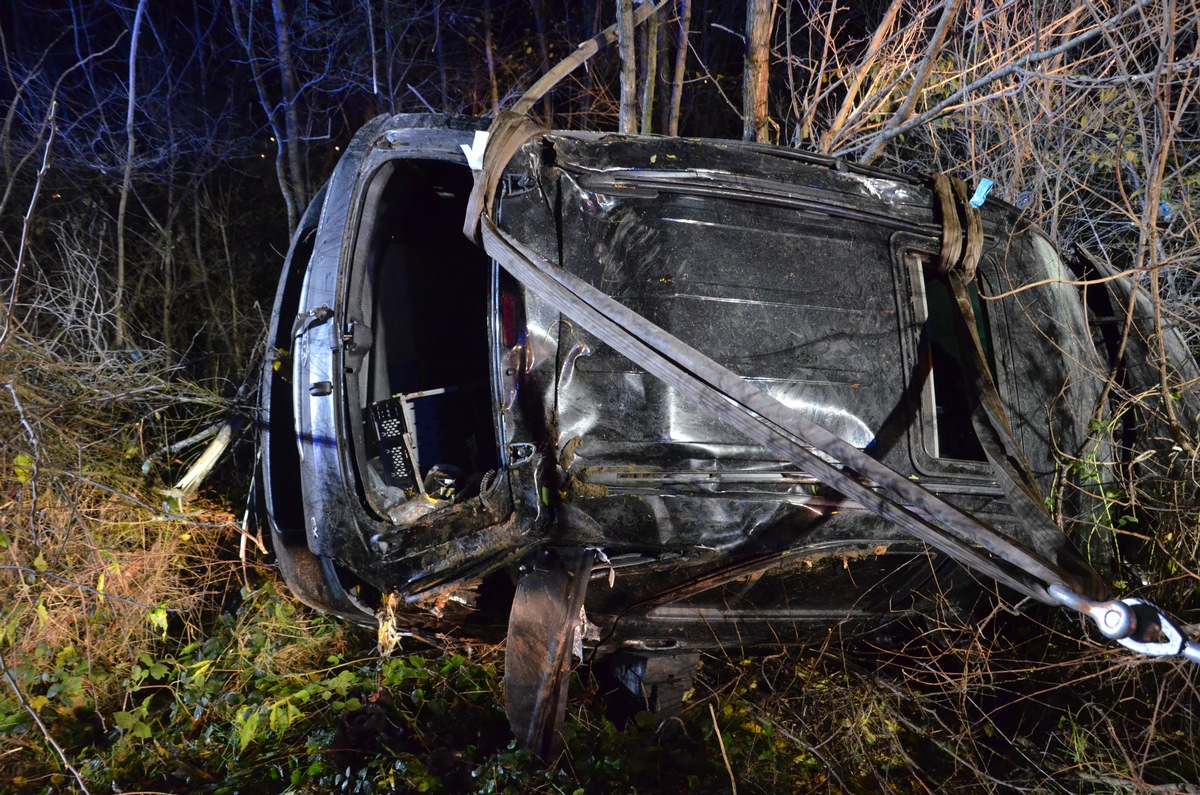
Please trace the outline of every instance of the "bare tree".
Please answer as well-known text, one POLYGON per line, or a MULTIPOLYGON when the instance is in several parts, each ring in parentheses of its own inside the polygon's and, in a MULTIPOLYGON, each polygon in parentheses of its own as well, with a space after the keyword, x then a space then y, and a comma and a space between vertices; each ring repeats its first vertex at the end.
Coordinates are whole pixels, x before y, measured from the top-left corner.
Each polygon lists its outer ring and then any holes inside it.
MULTIPOLYGON (((888 40, 903 5, 903 0, 892 0, 882 18, 876 26, 869 45, 863 58, 850 69, 852 75, 846 84, 844 98, 836 115, 821 138, 821 151, 830 152, 860 100, 860 93, 884 47, 884 43, 888 40)), ((831 24, 837 9, 836 4, 830 12, 831 24)))
POLYGON ((746 16, 746 46, 743 103, 743 139, 769 143, 772 123, 769 117, 768 100, 770 46, 774 28, 776 0, 748 0, 746 16))
POLYGON ((485 0, 483 8, 484 42, 491 100, 490 107, 493 114, 499 113, 500 96, 495 63, 495 49, 493 39, 491 4, 490 0, 485 0))
POLYGON ((681 107, 683 83, 686 73, 687 55, 689 47, 688 39, 691 13, 691 0, 679 0, 679 30, 677 46, 671 83, 671 92, 668 116, 667 135, 678 136, 679 120, 681 107))
POLYGON ((653 130, 653 117, 658 76, 657 72, 659 57, 658 47, 659 39, 659 14, 656 12, 651 14, 642 26, 643 48, 643 80, 641 106, 641 134, 650 134, 653 130))
POLYGON ((307 194, 304 177, 303 161, 301 155, 301 135, 298 115, 295 67, 293 62, 289 20, 283 0, 272 0, 276 44, 282 95, 282 109, 285 125, 285 144, 288 153, 287 162, 290 178, 289 185, 296 213, 302 213, 307 203, 307 194))
POLYGON ((139 0, 132 25, 128 61, 127 106, 125 129, 127 144, 117 220, 117 244, 116 281, 113 312, 116 320, 115 341, 118 347, 124 347, 128 334, 128 323, 125 304, 126 274, 126 248, 125 223, 134 165, 136 142, 134 125, 137 93, 136 84, 136 68, 138 53, 138 41, 147 0, 139 0))
POLYGON ((961 9, 963 0, 945 0, 944 10, 922 60, 913 79, 905 100, 879 136, 863 156, 863 161, 869 163, 874 161, 878 155, 888 134, 910 117, 926 85, 936 57, 940 54, 951 24, 961 9))
POLYGON ((636 132, 637 119, 636 108, 637 97, 636 86, 636 77, 635 44, 632 0, 617 0, 618 38, 618 46, 621 65, 619 131, 625 133, 636 132))
POLYGON ((287 135, 284 122, 280 119, 270 98, 263 74, 250 35, 253 18, 248 5, 243 20, 243 8, 237 0, 231 0, 232 21, 239 42, 246 56, 256 90, 258 100, 272 133, 271 138, 275 144, 276 154, 274 163, 277 183, 285 204, 287 215, 289 235, 293 234, 298 223, 299 213, 294 194, 289 184, 287 173, 290 169, 287 162, 291 150, 286 145, 287 135))

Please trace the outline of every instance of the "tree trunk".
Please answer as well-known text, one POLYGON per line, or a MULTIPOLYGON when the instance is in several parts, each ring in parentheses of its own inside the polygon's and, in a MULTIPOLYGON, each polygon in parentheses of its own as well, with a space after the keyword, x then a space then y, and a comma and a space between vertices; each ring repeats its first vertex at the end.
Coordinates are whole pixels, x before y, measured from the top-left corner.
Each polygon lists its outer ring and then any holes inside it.
MULTIPOLYGON (((582 129, 591 129, 595 127, 592 113, 595 102, 595 70, 585 68, 583 76, 582 94, 580 102, 580 115, 582 122, 582 129)), ((586 29, 585 39, 590 39, 598 33, 602 28, 603 4, 602 0, 593 0, 590 12, 587 16, 589 23, 586 29)))
POLYGON ((657 80, 658 52, 658 12, 654 12, 646 21, 644 28, 644 33, 646 45, 643 49, 645 69, 641 108, 641 134, 650 134, 653 130, 653 115, 654 103, 657 80))
POLYGON ((618 48, 621 65, 619 131, 623 133, 634 133, 637 129, 636 100, 636 72, 635 47, 632 0, 617 0, 618 30, 618 48))
MULTIPOLYGON (((531 4, 541 56, 541 73, 546 74, 550 68, 549 50, 546 31, 544 0, 532 0, 531 4)), ((553 127, 553 106, 548 91, 542 100, 543 123, 549 127, 553 127)))
POLYGON ((382 104, 380 97, 377 54, 375 43, 375 30, 371 5, 371 0, 364 0, 367 22, 368 41, 371 57, 371 79, 372 91, 377 103, 376 112, 382 112, 382 104))
POLYGON ((115 343, 118 348, 125 347, 128 334, 127 312, 125 305, 126 270, 125 249, 125 218, 131 186, 133 163, 136 147, 134 131, 134 118, 136 102, 136 64, 138 41, 147 0, 139 0, 135 13, 131 34, 128 64, 128 79, 126 125, 127 146, 125 164, 117 218, 117 271, 113 310, 115 325, 115 343))
POLYGON ((490 86, 492 115, 496 115, 499 111, 499 94, 495 68, 491 19, 491 1, 484 2, 483 16, 486 57, 490 86))
MULTIPOLYGON (((286 136, 278 121, 273 104, 269 99, 266 87, 252 47, 250 36, 250 27, 242 23, 237 0, 231 0, 231 11, 235 32, 246 55, 259 101, 272 133, 272 139, 276 145, 276 155, 274 165, 277 183, 285 205, 288 220, 289 238, 295 233, 298 221, 298 214, 294 196, 288 185, 285 162, 287 158, 284 140, 286 136)), ((252 21, 249 10, 246 19, 252 21)))
MULTIPOLYGON (((441 107, 444 112, 450 112, 447 64, 446 63, 441 22, 442 5, 438 4, 434 10, 435 32, 435 47, 438 67, 441 95, 441 107)), ((390 63, 394 59, 388 59, 390 63)))
POLYGON ((680 0, 680 6, 679 37, 675 60, 671 91, 670 106, 667 130, 667 134, 673 136, 678 135, 683 83, 685 75, 688 49, 689 49, 688 39, 691 11, 691 0, 680 0))
POLYGON ((273 8, 281 82, 283 107, 285 119, 287 162, 291 192, 298 216, 308 204, 304 181, 300 147, 300 128, 296 103, 295 76, 291 51, 288 19, 283 4, 283 0, 273 0, 273 8))
POLYGON ((768 106, 769 60, 776 6, 775 0, 748 0, 746 22, 746 45, 743 108, 744 125, 743 139, 766 143, 770 141, 768 106))

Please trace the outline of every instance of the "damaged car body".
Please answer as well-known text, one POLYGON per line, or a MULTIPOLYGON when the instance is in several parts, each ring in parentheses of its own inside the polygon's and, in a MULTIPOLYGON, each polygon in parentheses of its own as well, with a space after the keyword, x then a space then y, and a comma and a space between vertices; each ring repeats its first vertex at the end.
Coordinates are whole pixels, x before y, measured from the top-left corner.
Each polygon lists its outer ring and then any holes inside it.
MULTIPOLYGON (((931 180, 885 173, 789 149, 737 142, 529 130, 491 171, 468 160, 486 121, 427 115, 376 118, 359 132, 299 225, 278 289, 262 386, 264 498, 279 566, 296 597, 318 609, 373 627, 383 618, 400 634, 463 633, 507 641, 506 689, 513 728, 526 745, 547 753, 562 717, 566 667, 576 655, 610 660, 615 674, 665 713, 677 708, 701 650, 725 646, 801 642, 830 625, 876 626, 924 610, 943 593, 978 588, 960 564, 864 504, 878 484, 863 467, 817 449, 813 465, 801 465, 732 421, 722 393, 710 401, 626 352, 592 322, 491 255, 496 251, 461 231, 490 179, 486 217, 514 252, 587 285, 760 393, 902 479, 1087 583, 1099 579, 1056 525, 1035 533, 1018 502, 1054 492, 1061 454, 1083 450, 1117 350, 1104 348, 1115 335, 1088 322, 1106 311, 1119 326, 1128 285, 1083 294, 1048 240, 1002 201, 988 201, 972 215, 973 273, 953 289, 945 271, 950 205, 931 180), (994 386, 1002 452, 1019 449, 1018 486, 1008 486, 977 415, 976 361, 994 386), (815 465, 867 483, 858 497, 844 493, 813 474, 815 465)), ((1175 336, 1170 357, 1186 377, 1196 368, 1175 336)), ((918 496, 894 509, 932 515, 918 496)), ((1062 512, 1086 517, 1087 505, 1063 505, 1062 512)))

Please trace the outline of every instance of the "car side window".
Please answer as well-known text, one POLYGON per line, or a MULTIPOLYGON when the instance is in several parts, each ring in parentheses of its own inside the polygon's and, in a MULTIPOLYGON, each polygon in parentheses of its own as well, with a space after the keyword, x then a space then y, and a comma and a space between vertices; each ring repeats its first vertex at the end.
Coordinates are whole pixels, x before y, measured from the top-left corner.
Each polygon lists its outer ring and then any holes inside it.
MULTIPOLYGON (((979 475, 991 472, 971 420, 972 391, 974 387, 964 364, 973 342, 957 321, 953 294, 948 284, 937 273, 937 255, 923 247, 904 246, 897 253, 906 278, 902 279, 910 312, 905 348, 909 361, 910 393, 915 395, 919 404, 913 428, 913 453, 918 469, 932 473, 979 475)), ((990 368, 998 381, 1002 381, 995 364, 993 325, 988 304, 980 298, 977 282, 968 286, 978 332, 990 368)))

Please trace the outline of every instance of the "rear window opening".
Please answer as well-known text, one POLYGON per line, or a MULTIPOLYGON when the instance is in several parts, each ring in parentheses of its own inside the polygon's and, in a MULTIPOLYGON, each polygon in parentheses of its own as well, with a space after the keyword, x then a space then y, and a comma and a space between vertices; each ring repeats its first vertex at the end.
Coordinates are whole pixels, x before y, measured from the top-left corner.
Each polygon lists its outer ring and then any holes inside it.
POLYGON ((437 161, 397 160, 380 168, 368 189, 355 252, 350 294, 359 304, 348 308, 347 318, 360 318, 370 330, 370 348, 353 377, 355 389, 347 389, 352 424, 356 424, 356 455, 367 501, 377 511, 397 518, 396 510, 410 499, 431 505, 470 490, 484 472, 498 467, 489 372, 488 311, 491 263, 486 254, 463 237, 462 221, 472 184, 471 171, 457 164, 437 161))
MULTIPOLYGON (((958 330, 953 294, 948 284, 937 275, 934 262, 921 257, 916 267, 920 270, 922 293, 918 304, 924 326, 920 356, 930 363, 930 375, 926 382, 924 398, 926 426, 924 437, 927 451, 932 457, 986 463, 987 459, 972 424, 970 411, 974 399, 971 392, 974 388, 964 367, 965 358, 973 342, 958 330)), ((980 298, 976 283, 968 287, 977 327, 991 371, 995 373, 994 359, 986 307, 980 298)))

